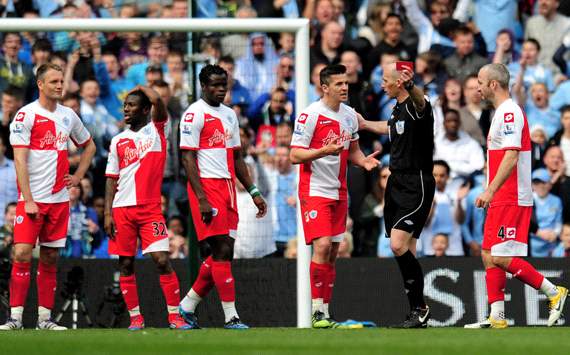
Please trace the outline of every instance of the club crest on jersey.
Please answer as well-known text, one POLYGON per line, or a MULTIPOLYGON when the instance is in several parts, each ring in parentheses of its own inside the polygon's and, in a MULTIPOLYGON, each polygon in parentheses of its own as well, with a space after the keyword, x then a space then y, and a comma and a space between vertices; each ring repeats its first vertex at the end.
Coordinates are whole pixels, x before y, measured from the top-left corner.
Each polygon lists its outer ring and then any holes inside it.
POLYGON ((189 123, 193 122, 194 117, 194 113, 190 112, 185 114, 184 119, 183 121, 185 122, 189 122, 189 123))
POLYGON ((149 126, 145 127, 143 130, 143 134, 148 136, 149 135, 151 134, 151 127, 149 126))
POLYGON ((16 122, 23 122, 23 121, 25 117, 25 112, 19 112, 16 116, 14 120, 16 122))
POLYGON ((297 122, 301 124, 305 124, 308 118, 308 115, 304 113, 302 114, 301 114, 297 120, 297 122))
POLYGON ((23 223, 24 217, 22 215, 18 215, 15 221, 18 225, 19 224, 23 223))
POLYGON ((67 135, 60 132, 59 132, 56 137, 52 132, 48 130, 45 134, 43 138, 40 139, 40 148, 52 147, 57 148, 57 145, 66 143, 68 139, 67 135))
POLYGON ((68 117, 64 117, 63 119, 63 123, 67 128, 70 124, 70 119, 68 117))
POLYGON ((397 134, 403 134, 405 129, 405 121, 397 121, 395 124, 397 134))

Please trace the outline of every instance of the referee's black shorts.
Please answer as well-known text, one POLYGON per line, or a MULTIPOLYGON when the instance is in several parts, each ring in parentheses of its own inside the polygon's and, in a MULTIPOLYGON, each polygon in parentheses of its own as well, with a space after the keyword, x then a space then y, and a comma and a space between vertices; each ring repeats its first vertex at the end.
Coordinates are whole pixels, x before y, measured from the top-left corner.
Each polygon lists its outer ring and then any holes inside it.
POLYGON ((385 223, 386 236, 390 238, 390 233, 393 228, 412 233, 414 238, 419 238, 428 216, 432 205, 435 189, 435 182, 432 171, 426 172, 407 172, 395 171, 389 176, 385 193, 384 219, 385 223))

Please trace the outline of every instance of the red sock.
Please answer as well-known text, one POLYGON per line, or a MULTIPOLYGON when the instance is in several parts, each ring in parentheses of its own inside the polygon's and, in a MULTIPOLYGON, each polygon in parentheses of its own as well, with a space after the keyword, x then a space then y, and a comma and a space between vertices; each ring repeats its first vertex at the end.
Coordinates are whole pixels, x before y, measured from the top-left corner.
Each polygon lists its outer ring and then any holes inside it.
POLYGON ((224 262, 214 261, 213 260, 211 270, 212 276, 220 298, 222 302, 235 302, 235 283, 234 279, 232 275, 231 266, 231 262, 227 261, 224 262))
POLYGON ((311 290, 311 298, 314 299, 324 298, 325 291, 325 284, 328 278, 328 271, 329 269, 328 264, 319 264, 311 261, 310 268, 311 290))
POLYGON ((539 289, 545 277, 537 271, 533 266, 524 260, 520 258, 513 258, 507 270, 510 273, 516 278, 536 289, 539 289))
POLYGON ((192 288, 199 296, 203 298, 207 295, 214 285, 214 281, 212 275, 212 263, 213 261, 210 255, 202 264, 200 268, 199 273, 197 278, 192 286, 192 288))
POLYGON ((160 283, 166 302, 167 306, 177 307, 180 302, 180 295, 179 282, 177 276, 174 271, 169 274, 160 275, 160 283))
POLYGON ((9 282, 10 302, 10 307, 17 307, 24 306, 28 292, 29 287, 30 283, 30 275, 31 263, 27 262, 14 262, 12 266, 10 284, 9 282))
POLYGON ((139 306, 139 302, 137 290, 136 279, 135 274, 128 276, 120 276, 120 286, 123 296, 125 302, 129 311, 139 306))
POLYGON ((336 278, 336 269, 334 264, 327 264, 328 268, 328 270, 325 284, 323 292, 323 303, 325 304, 329 304, 331 300, 334 286, 336 278))
POLYGON ((493 267, 486 269, 486 284, 487 292, 488 304, 491 304, 497 301, 504 301, 504 293, 506 282, 506 272, 498 267, 493 267))
POLYGON ((45 308, 49 309, 53 309, 55 296, 55 291, 57 282, 56 278, 57 272, 57 265, 49 265, 45 264, 40 261, 38 267, 36 283, 37 283, 38 295, 38 305, 45 308))

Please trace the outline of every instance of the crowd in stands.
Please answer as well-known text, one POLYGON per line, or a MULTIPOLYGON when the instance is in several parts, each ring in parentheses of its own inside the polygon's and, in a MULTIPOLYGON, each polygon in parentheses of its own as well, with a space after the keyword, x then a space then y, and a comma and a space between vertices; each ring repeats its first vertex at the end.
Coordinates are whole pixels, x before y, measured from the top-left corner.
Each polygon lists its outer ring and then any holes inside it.
MULTIPOLYGON (((415 61, 416 85, 422 87, 433 104, 435 121, 434 174, 437 186, 432 211, 418 244, 419 256, 480 256, 485 212, 474 207, 474 199, 486 188, 485 162, 486 138, 494 112, 478 93, 477 71, 487 63, 504 63, 510 71, 513 98, 525 109, 531 134, 534 202, 529 254, 538 257, 570 257, 570 162, 570 115, 570 1, 548 0, 197 0, 191 16, 187 0, 1 0, 0 17, 39 18, 205 18, 228 17, 247 19, 259 17, 310 18, 310 102, 320 99, 319 71, 327 64, 340 63, 346 66, 349 80, 349 104, 369 120, 388 120, 395 102, 382 92, 382 66, 400 60, 415 61)), ((70 189, 71 210, 67 246, 62 252, 65 257, 107 258, 107 238, 103 228, 105 166, 111 138, 126 127, 122 118, 122 101, 129 90, 142 83, 155 89, 167 106, 169 114, 167 160, 164 176, 162 208, 168 222, 173 259, 188 256, 188 201, 185 175, 178 146, 180 114, 201 94, 196 75, 206 63, 218 63, 229 74, 229 90, 224 103, 234 109, 240 121, 242 151, 256 183, 268 201, 270 213, 262 219, 255 219, 255 208, 243 187, 238 186, 237 199, 240 216, 235 252, 236 258, 292 257, 296 255, 297 216, 296 171, 288 157, 294 117, 302 108, 295 107, 294 35, 289 33, 101 33, 91 32, 1 33, 0 81, 0 256, 9 253, 18 194, 8 125, 21 107, 37 98, 34 71, 47 61, 62 66, 65 73, 65 96, 61 103, 72 108, 81 118, 96 142, 97 153, 89 173, 77 188, 70 189)), ((360 145, 367 154, 380 149, 384 166, 372 175, 353 167, 349 168, 350 221, 340 255, 391 257, 383 222, 384 191, 389 173, 389 139, 364 132, 360 136, 360 145)), ((79 151, 73 147, 68 158, 72 169, 78 165, 79 151)))

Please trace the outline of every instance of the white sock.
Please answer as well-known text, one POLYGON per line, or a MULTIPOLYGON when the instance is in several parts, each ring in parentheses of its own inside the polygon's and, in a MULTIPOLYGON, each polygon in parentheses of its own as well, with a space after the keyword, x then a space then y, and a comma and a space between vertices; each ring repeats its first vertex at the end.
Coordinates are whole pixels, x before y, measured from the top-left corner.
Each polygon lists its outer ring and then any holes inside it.
POLYGON ((140 315, 140 310, 139 306, 133 308, 129 310, 128 311, 130 316, 132 319, 132 317, 140 315))
POLYGON ((197 306, 200 302, 203 299, 192 289, 190 289, 190 290, 187 294, 182 300, 180 304, 181 309, 186 312, 190 312, 194 313, 197 306))
POLYGON ((178 306, 168 306, 167 304, 167 310, 168 314, 177 314, 178 312, 178 306))
POLYGON ((323 312, 325 316, 325 318, 330 318, 329 309, 329 303, 324 303, 323 306, 323 312))
POLYGON ((221 302, 225 316, 225 321, 226 323, 230 321, 231 319, 235 317, 239 318, 237 311, 235 307, 235 302, 221 302))
POLYGON ((45 320, 50 320, 51 316, 51 310, 41 306, 39 306, 38 309, 38 322, 47 321, 45 320))
POLYGON ((490 315, 493 319, 497 320, 501 320, 505 319, 504 305, 504 301, 496 301, 491 304, 491 311, 490 315))
POLYGON ((544 278, 540 287, 541 292, 542 292, 550 298, 555 297, 558 293, 558 288, 553 284, 546 278, 544 278))
POLYGON ((312 314, 313 314, 317 311, 323 311, 323 299, 321 298, 315 298, 317 299, 312 299, 312 314))
POLYGON ((20 322, 21 324, 22 320, 23 311, 24 307, 22 306, 19 306, 15 307, 11 307, 10 318, 14 319, 20 322))

